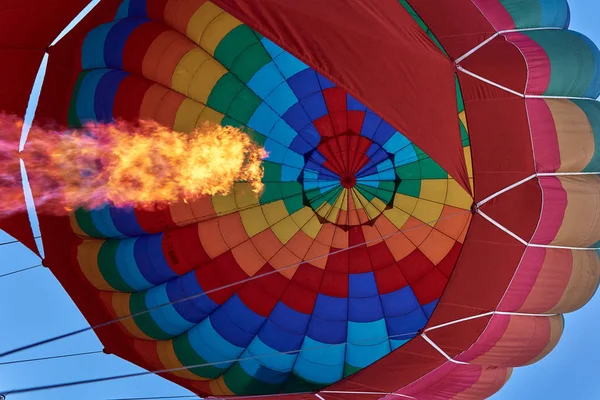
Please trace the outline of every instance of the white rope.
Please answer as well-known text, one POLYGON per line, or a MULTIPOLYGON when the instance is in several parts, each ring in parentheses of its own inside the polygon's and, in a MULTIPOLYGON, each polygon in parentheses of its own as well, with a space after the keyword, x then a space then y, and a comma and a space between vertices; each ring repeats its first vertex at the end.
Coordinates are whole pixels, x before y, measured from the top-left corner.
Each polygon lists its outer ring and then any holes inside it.
POLYGON ((398 393, 390 392, 378 392, 356 391, 350 391, 328 390, 323 390, 318 393, 329 394, 351 394, 366 395, 393 396, 405 398, 410 399, 416 399, 415 397, 398 393))
POLYGON ((426 341, 435 349, 449 361, 456 364, 465 365, 469 365, 469 363, 461 361, 456 360, 452 358, 443 350, 436 344, 424 333, 422 333, 421 336, 426 341))

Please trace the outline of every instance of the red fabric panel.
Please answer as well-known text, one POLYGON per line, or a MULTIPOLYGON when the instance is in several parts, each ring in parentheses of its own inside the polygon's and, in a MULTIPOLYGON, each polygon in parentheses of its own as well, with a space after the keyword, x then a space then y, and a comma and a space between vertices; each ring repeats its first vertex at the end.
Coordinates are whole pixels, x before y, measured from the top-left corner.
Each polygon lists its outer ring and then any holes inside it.
MULTIPOLYGON (((36 112, 36 120, 57 122, 62 125, 67 125, 67 118, 69 106, 77 77, 81 70, 81 51, 84 38, 91 29, 103 23, 111 21, 114 17, 121 0, 103 0, 72 30, 54 46, 48 51, 49 59, 44 82, 36 112)), ((60 13, 53 3, 52 7, 55 12, 50 14, 60 13)))
POLYGON ((455 269, 447 286, 427 326, 428 327, 463 318, 480 314, 494 310, 500 301, 514 274, 525 248, 526 247, 476 214, 473 218, 465 243, 455 269))
MULTIPOLYGON (((9 49, 0 49, 0 71, 0 85, 2 92, 0 99, 0 112, 24 117, 35 78, 44 54, 43 50, 9 49)), ((5 218, 0 218, 0 228, 19 241, 32 251, 39 255, 28 216, 26 211, 22 211, 5 218)), ((14 141, 14 151, 13 160, 15 164, 14 170, 19 171, 18 143, 19 145, 20 135, 4 139, 14 141)), ((26 210, 24 194, 19 205, 19 209, 26 210)), ((8 200, 3 200, 0 191, 0 203, 8 200)), ((2 28, 0 25, 0 37, 2 37, 2 28)), ((21 173, 15 178, 21 180, 21 173)), ((11 202, 16 201, 11 198, 11 202)))
MULTIPOLYGON (((380 0, 376 2, 366 2, 355 0, 305 0, 301 2, 293 0, 213 0, 214 3, 275 42, 340 86, 405 135, 438 163, 467 190, 469 186, 456 116, 457 106, 456 102, 453 63, 445 57, 397 0, 380 0)), ((460 15, 453 9, 453 15, 460 15)))
POLYGON ((419 16, 425 21, 432 32, 453 60, 460 57, 493 35, 496 31, 473 3, 472 0, 408 0, 409 4, 413 7, 419 16))
MULTIPOLYGON (((417 336, 409 342, 370 366, 325 389, 328 390, 353 391, 375 391, 391 393, 413 382, 417 379, 442 365, 446 360, 443 356, 421 337, 417 336)), ((359 395, 357 399, 365 399, 359 395)))
POLYGON ((506 40, 504 36, 499 36, 478 50, 460 63, 467 70, 494 82, 520 93, 524 93, 526 87, 528 76, 528 69, 527 64, 522 54, 516 46, 506 40))
POLYGON ((536 229, 541 214, 542 200, 542 192, 538 183, 537 179, 533 179, 493 199, 487 203, 481 206, 481 210, 502 225, 525 240, 530 241, 536 229))
POLYGON ((465 351, 475 343, 486 328, 492 316, 487 316, 458 323, 441 328, 426 332, 427 336, 451 357, 453 358, 465 351))
POLYGON ((56 0, 50 1, 28 0, 2 0, 0 7, 0 47, 36 49, 45 50, 58 35, 89 2, 89 0, 56 0))
POLYGON ((468 123, 471 142, 471 149, 474 174, 475 200, 479 201, 496 192, 534 173, 534 164, 528 120, 524 99, 471 77, 461 72, 459 78, 462 89, 468 123))

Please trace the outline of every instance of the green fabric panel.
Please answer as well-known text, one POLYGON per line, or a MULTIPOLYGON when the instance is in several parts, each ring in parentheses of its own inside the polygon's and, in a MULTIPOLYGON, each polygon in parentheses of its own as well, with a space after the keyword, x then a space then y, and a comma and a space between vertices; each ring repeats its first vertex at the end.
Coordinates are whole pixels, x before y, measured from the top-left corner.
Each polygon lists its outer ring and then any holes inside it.
MULTIPOLYGON (((176 337, 173 341, 173 346, 175 354, 183 366, 207 364, 207 361, 198 355, 192 346, 188 338, 189 333, 176 337)), ((209 366, 199 367, 188 369, 193 373, 201 377, 214 379, 222 375, 225 370, 212 365, 209 366)))
POLYGON ((415 151, 417 158, 417 160, 422 160, 430 158, 428 157, 430 156, 415 145, 413 143, 412 145, 415 151))
POLYGON ((306 380, 296 374, 292 372, 282 388, 281 389, 281 393, 296 393, 311 392, 319 390, 325 387, 331 385, 324 383, 318 383, 306 380))
POLYGON ((572 101, 583 110, 589 120, 592 130, 594 138, 594 153, 592 158, 583 171, 586 172, 600 172, 600 102, 595 101, 576 100, 572 101))
POLYGON ((119 240, 106 240, 102 245, 99 251, 97 260, 100 271, 103 277, 110 286, 121 292, 134 292, 135 290, 129 286, 119 273, 116 263, 116 253, 119 246, 119 240))
POLYGON ((405 180, 400 183, 397 192, 402 194, 418 198, 420 194, 421 184, 421 180, 405 180))
POLYGON ((106 236, 101 233, 95 226, 92 219, 90 212, 81 208, 75 209, 75 216, 77 223, 83 232, 92 237, 97 238, 106 238, 106 236))
POLYGON ((281 171, 282 167, 281 164, 266 161, 263 162, 264 171, 263 182, 279 182, 281 179, 281 171))
POLYGON ((266 182, 262 193, 259 202, 264 205, 278 200, 282 199, 281 183, 277 182, 266 182))
POLYGON ((344 364, 344 368, 343 377, 345 378, 359 371, 364 368, 353 366, 347 363, 344 364))
POLYGON ((332 193, 328 193, 327 196, 327 202, 332 206, 334 205, 337 199, 341 193, 343 188, 340 186, 337 187, 329 191, 332 193))
POLYGON ((248 87, 244 86, 235 96, 229 107, 227 114, 246 125, 256 110, 263 101, 254 93, 248 87))
POLYGON ((251 395, 255 395, 276 393, 279 391, 280 385, 269 384, 256 379, 248 374, 241 366, 238 361, 231 366, 223 376, 224 382, 231 391, 236 394, 251 395))
POLYGON ((429 28, 412 7, 407 1, 408 0, 399 0, 400 3, 417 23, 425 32, 429 31, 429 28))
POLYGON ((292 196, 284 199, 284 203, 288 212, 290 215, 298 211, 304 207, 303 198, 301 194, 297 194, 299 195, 292 196))
POLYGON ((357 183, 356 188, 360 194, 364 196, 367 201, 372 201, 375 197, 375 191, 372 192, 368 189, 374 189, 366 185, 362 185, 358 184, 357 183))
MULTIPOLYGON (((207 106, 219 112, 226 114, 235 97, 244 87, 242 83, 231 73, 227 73, 221 77, 212 89, 207 101, 207 106)), ((231 117, 235 119, 232 115, 231 117)))
POLYGON ((247 25, 240 25, 228 33, 221 41, 215 50, 214 58, 229 70, 232 66, 236 58, 246 49, 254 44, 258 43, 258 39, 252 30, 247 25))
POLYGON ((246 84, 254 75, 259 70, 265 65, 271 61, 271 58, 261 43, 256 43, 244 50, 235 60, 229 71, 234 73, 236 77, 246 84))
POLYGON ((266 143, 267 138, 265 135, 261 134, 254 130, 250 130, 248 133, 251 139, 257 146, 264 147, 265 141, 266 143))
POLYGON ((421 167, 419 162, 416 161, 411 163, 396 167, 396 173, 402 180, 411 179, 421 179, 421 167))
POLYGON ((440 166, 434 161, 430 158, 428 158, 420 161, 422 178, 425 179, 444 179, 448 178, 448 173, 440 166))
POLYGON ((82 82, 85 77, 88 73, 88 71, 82 71, 78 76, 72 92, 71 100, 69 104, 68 115, 68 126, 71 128, 80 128, 82 125, 76 111, 76 104, 82 82))
POLYGON ((579 97, 584 95, 590 85, 595 74, 595 67, 594 56, 589 45, 584 41, 580 35, 570 31, 560 30, 542 30, 536 31, 523 32, 542 47, 549 57, 551 66, 551 74, 549 86, 544 93, 546 95, 569 96, 579 97))
POLYGON ((461 135, 461 142, 464 148, 470 144, 470 141, 468 133, 463 123, 459 120, 460 129, 461 135))
POLYGON ((532 28, 541 27, 542 23, 542 8, 538 0, 500 0, 501 3, 511 16, 517 29, 524 28, 532 28))
POLYGON ((244 130, 244 128, 246 128, 243 124, 238 121, 227 115, 225 115, 222 120, 221 123, 222 126, 230 126, 238 128, 244 130))
POLYGON ((144 334, 154 339, 161 340, 166 340, 170 338, 170 335, 163 331, 153 319, 149 312, 139 315, 134 315, 147 310, 145 299, 145 292, 131 293, 129 305, 131 313, 136 324, 144 334))

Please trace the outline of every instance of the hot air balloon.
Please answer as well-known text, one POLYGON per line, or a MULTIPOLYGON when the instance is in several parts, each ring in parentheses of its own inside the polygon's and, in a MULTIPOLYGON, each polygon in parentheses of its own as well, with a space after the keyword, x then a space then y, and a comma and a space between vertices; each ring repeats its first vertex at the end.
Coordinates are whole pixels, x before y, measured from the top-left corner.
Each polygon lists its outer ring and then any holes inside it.
MULTIPOLYGON (((539 361, 553 349, 563 332, 563 314, 578 309, 592 297, 599 283, 600 186, 596 136, 600 130, 600 51, 589 39, 568 29, 570 15, 566 0, 300 0, 103 0, 74 29, 48 48, 55 36, 87 3, 73 0, 31 5, 20 0, 2 15, 2 58, 14 61, 0 65, 4 93, 0 108, 23 115, 40 60, 48 64, 35 118, 77 129, 89 121, 152 120, 179 132, 188 132, 206 120, 243 129, 265 150, 263 192, 257 197, 244 182, 237 182, 230 194, 210 196, 156 211, 108 206, 90 210, 77 209, 67 217, 39 215, 45 253, 44 264, 53 272, 93 327, 117 319, 121 320, 94 330, 108 351, 204 396, 339 400, 361 398, 482 399, 501 389, 515 367, 539 361)), ((1 226, 26 243, 30 235, 18 214, 1 226)))

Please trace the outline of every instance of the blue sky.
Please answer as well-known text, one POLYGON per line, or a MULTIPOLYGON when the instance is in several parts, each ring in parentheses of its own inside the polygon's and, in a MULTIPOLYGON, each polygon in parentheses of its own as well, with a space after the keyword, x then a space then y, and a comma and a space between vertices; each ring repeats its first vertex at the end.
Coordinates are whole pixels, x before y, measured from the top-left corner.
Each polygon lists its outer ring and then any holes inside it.
MULTIPOLYGON (((600 399, 600 382, 597 378, 597 362, 600 358, 600 348, 597 344, 597 333, 600 329, 600 294, 584 308, 566 316, 566 330, 556 349, 543 360, 531 366, 516 369, 511 379, 501 392, 492 397, 493 400, 532 399, 600 399)), ((0 351, 9 349, 87 326, 86 321, 50 272, 42 267, 0 279, 0 320, 2 324, 0 331, 0 351)), ((31 358, 70 353, 102 350, 102 346, 91 331, 81 335, 24 352, 0 361, 0 389, 16 388, 143 371, 137 367, 112 355, 98 354, 81 357, 13 365, 1 365, 1 363, 16 359, 31 358)), ((42 398, 46 400, 71 399, 99 400, 149 396, 186 396, 189 392, 161 378, 152 375, 143 377, 55 390, 39 393, 9 396, 8 399, 29 400, 42 398)), ((596 0, 571 0, 572 16, 571 28, 587 35, 595 42, 600 44, 600 28, 596 19, 600 13, 600 3, 596 0)), ((19 244, 0 246, 0 274, 39 264, 39 259, 19 244)), ((0 244, 13 239, 0 231, 0 244)))

